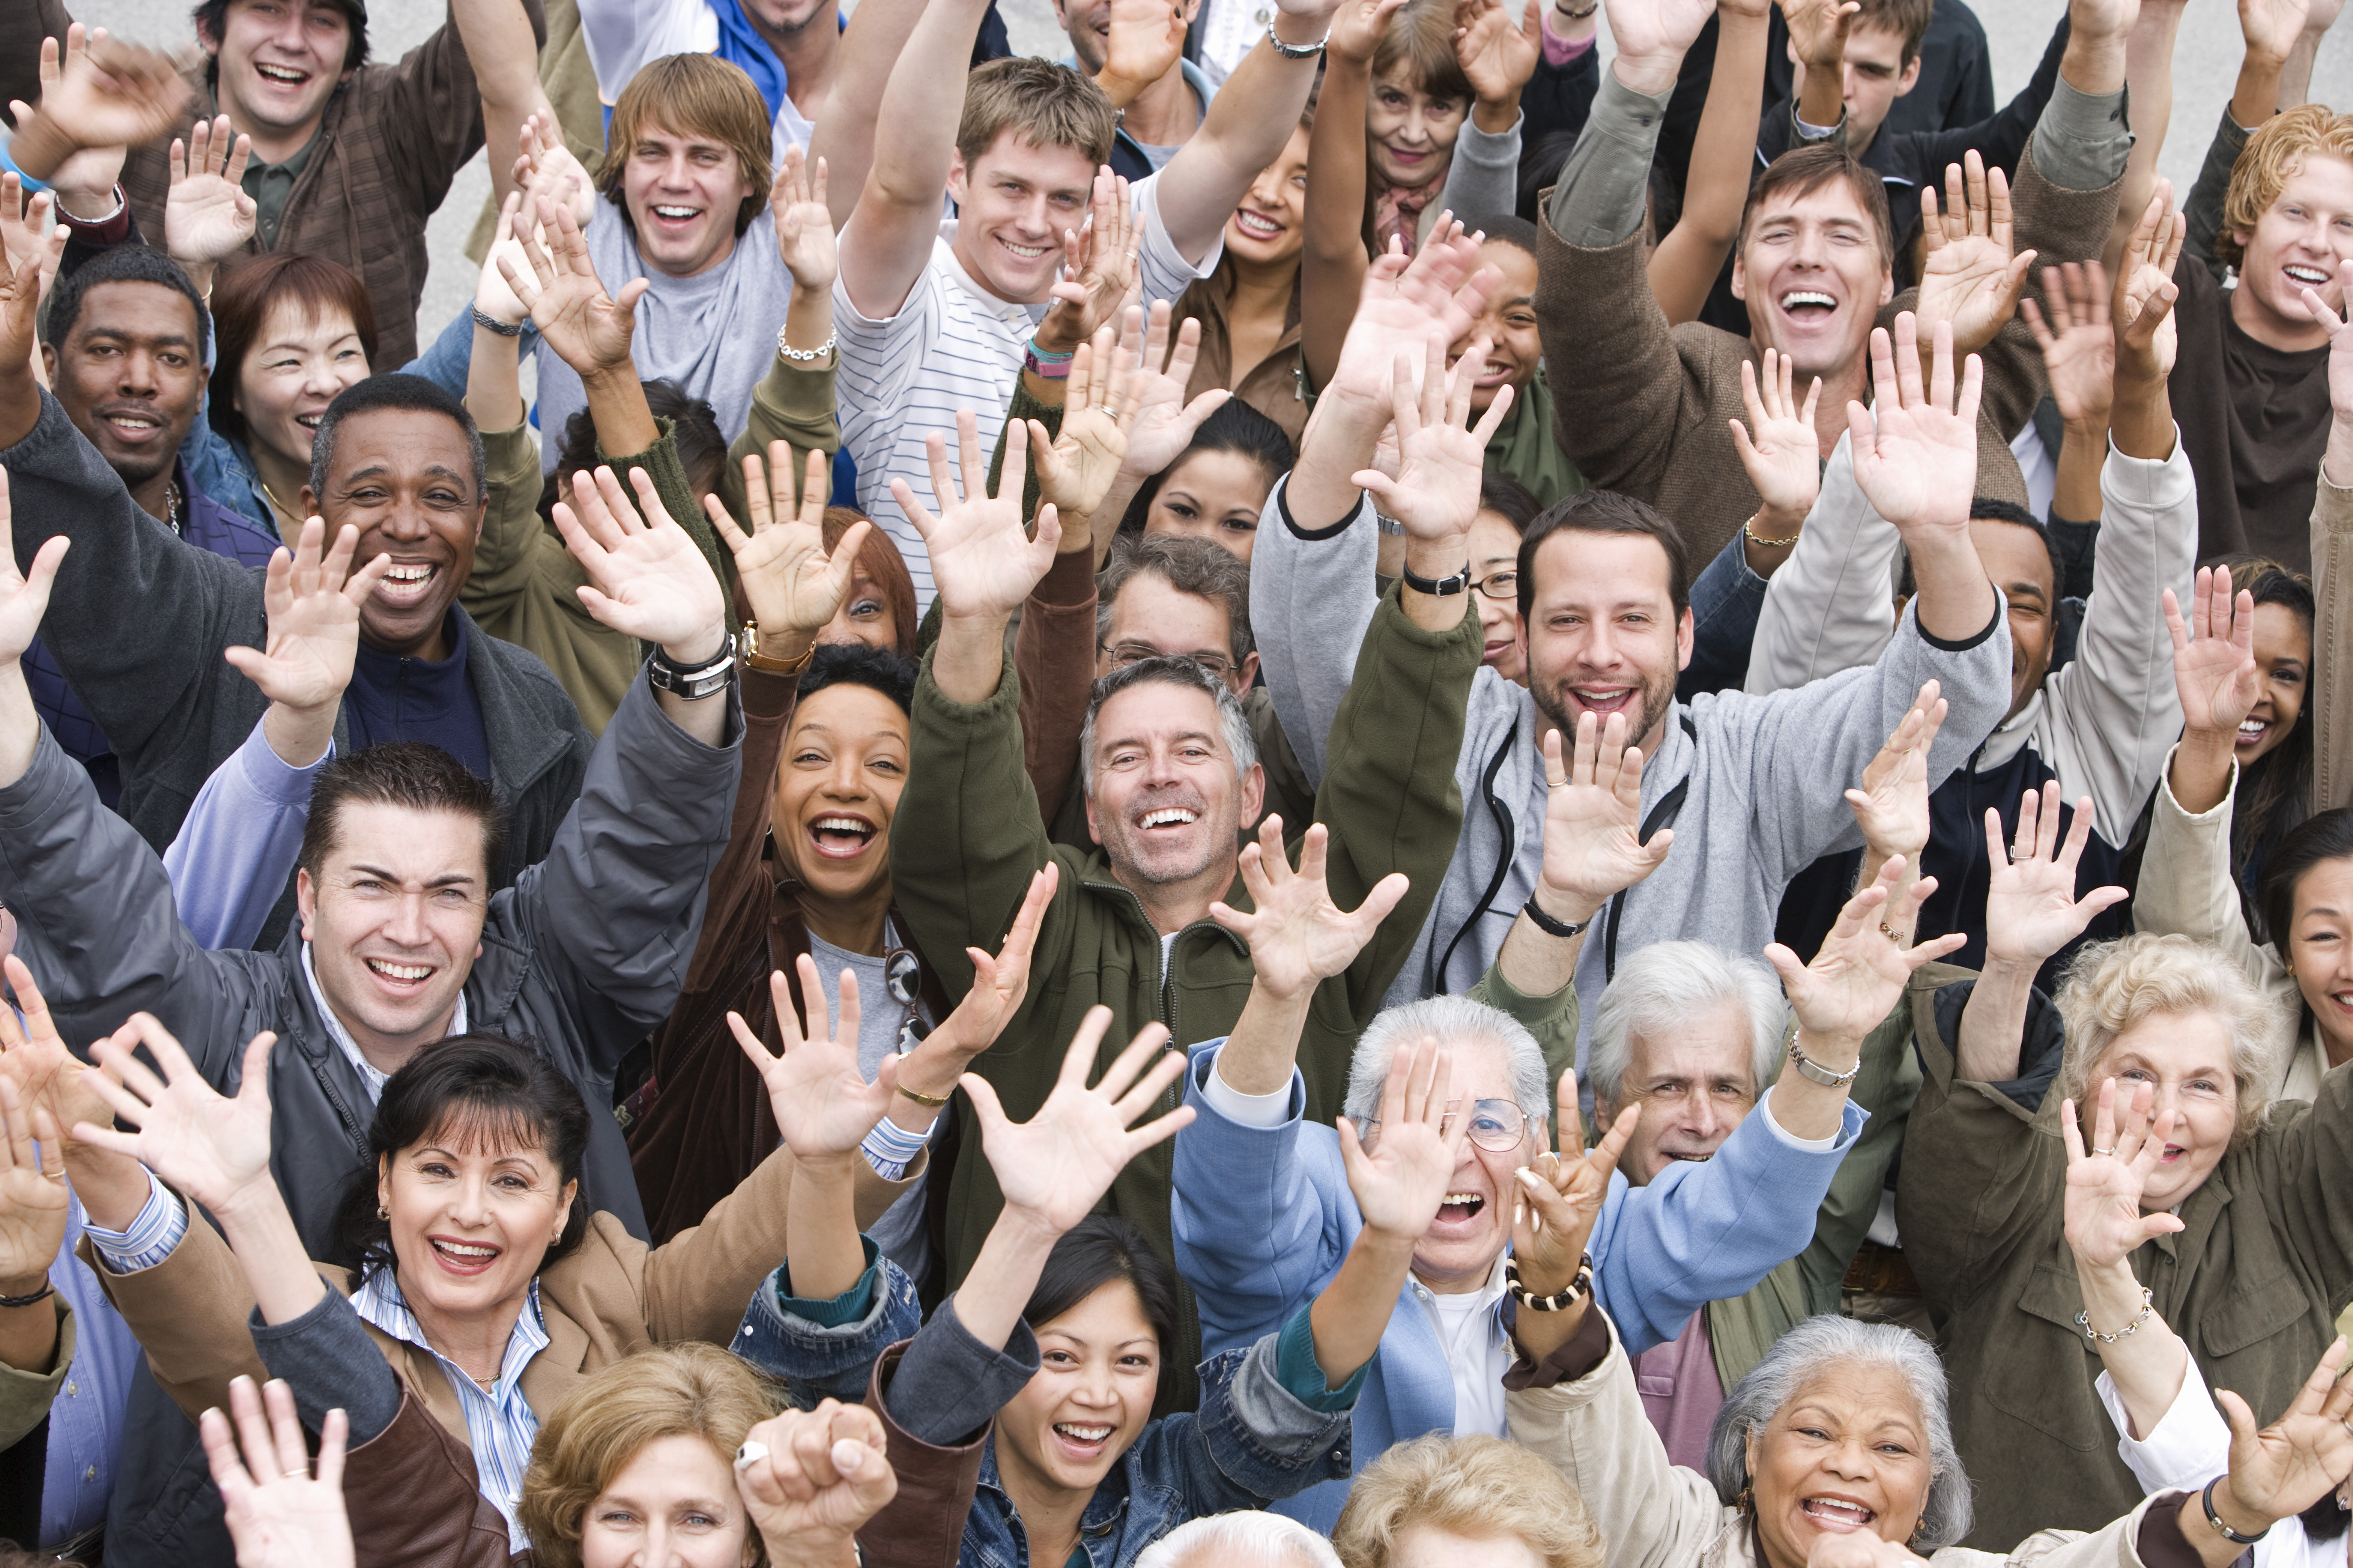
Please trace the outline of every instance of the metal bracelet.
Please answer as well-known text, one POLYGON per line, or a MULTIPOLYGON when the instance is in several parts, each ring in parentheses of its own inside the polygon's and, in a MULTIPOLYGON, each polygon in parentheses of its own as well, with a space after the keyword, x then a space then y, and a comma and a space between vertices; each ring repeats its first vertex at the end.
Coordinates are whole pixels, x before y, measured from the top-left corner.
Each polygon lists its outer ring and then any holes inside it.
POLYGON ((2075 1314, 2074 1322, 2084 1332, 2087 1341, 2112 1345, 2123 1338, 2134 1334, 2141 1325, 2153 1316, 2153 1290, 2144 1287, 2142 1308, 2126 1325, 2113 1332, 2104 1332, 2092 1329, 2088 1323, 2088 1308, 2075 1314))
POLYGON ((800 350, 793 348, 786 340, 786 328, 779 328, 776 343, 779 357, 797 363, 811 363, 820 361, 835 351, 839 335, 831 332, 823 344, 813 350, 800 350))
POLYGON ((1310 45, 1297 46, 1287 44, 1275 32, 1273 25, 1270 23, 1267 34, 1268 39, 1280 58, 1294 60, 1311 58, 1324 52, 1329 41, 1330 33, 1328 28, 1324 37, 1310 45))

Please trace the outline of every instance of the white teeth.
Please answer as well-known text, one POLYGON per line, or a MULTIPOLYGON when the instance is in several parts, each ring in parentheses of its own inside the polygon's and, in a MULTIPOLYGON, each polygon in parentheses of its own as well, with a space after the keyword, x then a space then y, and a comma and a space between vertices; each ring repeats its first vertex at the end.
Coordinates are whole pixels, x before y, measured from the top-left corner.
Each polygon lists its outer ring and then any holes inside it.
POLYGON ((1099 1442, 1108 1437, 1113 1429, 1110 1425, 1090 1426, 1069 1423, 1058 1423, 1055 1427, 1057 1431, 1082 1442, 1099 1442))
POLYGON ((288 68, 256 62, 256 71, 267 79, 289 83, 299 83, 307 79, 307 74, 288 68))
POLYGON ((445 1240, 435 1240, 434 1245, 442 1251, 462 1258, 474 1259, 486 1259, 497 1256, 497 1249, 488 1247, 473 1246, 445 1240))
POLYGON ((1033 258, 1048 254, 1045 247, 1025 247, 1010 241, 1003 241, 1004 247, 1017 256, 1026 258, 1033 258))
POLYGON ((114 416, 109 417, 109 423, 131 429, 151 429, 158 427, 159 422, 152 419, 132 416, 114 416))
POLYGON ((658 216, 666 218, 677 220, 689 219, 696 216, 699 210, 693 207, 657 205, 650 209, 658 216))
POLYGON ((382 961, 369 961, 371 967, 376 972, 389 978, 406 981, 423 980, 433 972, 429 966, 395 964, 382 961))
POLYGON ((1803 1506, 1810 1512, 1862 1521, 1873 1517, 1872 1510, 1844 1500, 1823 1498, 1806 1499, 1803 1506))
POLYGON ((2323 286, 2328 279, 2329 274, 2319 268, 2295 265, 2291 265, 2284 268, 2291 278, 2315 287, 2323 286))
POLYGON ((1271 237, 1281 232, 1281 226, 1246 210, 1236 213, 1236 223, 1243 232, 1258 237, 1271 237))
POLYGON ((1836 308, 1837 301, 1829 294, 1812 290, 1795 290, 1782 295, 1780 301, 1781 307, 1787 310, 1801 305, 1818 305, 1832 309, 1836 308))
POLYGON ((849 833, 865 837, 871 836, 874 830, 871 825, 859 819, 840 816, 830 816, 818 819, 811 825, 814 830, 849 833))
POLYGON ((1198 814, 1188 809, 1171 807, 1146 813, 1142 821, 1142 826, 1148 828, 1164 825, 1186 825, 1197 820, 1198 814))
POLYGON ((384 581, 408 585, 417 584, 427 581, 434 574, 435 568, 428 564, 396 564, 388 569, 384 581))
POLYGON ((2266 723, 2251 718, 2241 722, 2238 731, 2241 736, 2250 738, 2261 735, 2268 727, 2266 723))
POLYGON ((306 429, 315 431, 321 423, 322 416, 315 414, 296 416, 296 424, 306 429))

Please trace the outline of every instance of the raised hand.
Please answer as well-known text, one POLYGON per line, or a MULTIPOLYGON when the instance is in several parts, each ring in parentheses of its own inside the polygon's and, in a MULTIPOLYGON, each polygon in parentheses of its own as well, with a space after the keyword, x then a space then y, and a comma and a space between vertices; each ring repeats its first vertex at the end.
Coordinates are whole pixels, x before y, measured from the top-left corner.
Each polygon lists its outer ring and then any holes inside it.
POLYGON ((1111 0, 1104 47, 1104 61, 1097 79, 1120 108, 1175 68, 1184 47, 1187 24, 1183 6, 1167 0, 1111 0))
POLYGON ((1662 91, 1673 81, 1682 59, 1715 11, 1715 0, 1604 0, 1608 26, 1619 53, 1611 69, 1622 84, 1649 95, 1662 91))
POLYGON ((2238 0, 2237 9, 2243 39, 2249 53, 2283 59, 2294 47, 2306 26, 2308 16, 2307 0, 2238 0))
POLYGON ((827 202, 828 172, 825 159, 809 160, 806 150, 796 144, 787 148, 772 184, 769 206, 779 254, 798 289, 829 291, 839 272, 836 237, 827 202))
POLYGON ((2071 1099, 2063 1105, 2061 1125, 2067 1160, 2063 1230, 2071 1248, 2085 1265, 2105 1268, 2121 1262, 2148 1240, 2184 1229, 2184 1223, 2171 1212, 2142 1213, 2142 1195, 2172 1132, 2178 1116, 2170 1109, 2152 1118, 2154 1086, 2145 1080, 2130 1087, 2124 1116, 2117 1116, 2118 1081, 2108 1078, 2099 1088, 2090 1150, 2086 1150, 2078 1117, 2080 1108, 2071 1099))
POLYGON ((559 202, 570 207, 578 225, 585 229, 592 220, 597 195, 594 181, 565 143, 559 130, 548 117, 535 113, 526 117, 519 132, 520 154, 512 173, 515 186, 533 191, 545 205, 559 202))
POLYGON ((1928 801, 1927 758, 1950 707, 1939 695, 1939 684, 1932 679, 1924 685, 1915 703, 1862 774, 1861 787, 1843 792, 1872 853, 1883 857, 1904 856, 1915 865, 1928 842, 1931 821, 1928 801))
POLYGON ((1458 1165, 1472 1118, 1467 1106, 1450 1118, 1452 1054, 1432 1040, 1400 1044, 1386 1075, 1377 1130, 1368 1151, 1352 1119, 1343 1116, 1337 1123, 1346 1176, 1365 1225, 1379 1234, 1409 1243, 1419 1240, 1436 1216, 1458 1165))
MULTIPOLYGON (((10 149, 15 161, 29 174, 46 180, 66 173, 59 165, 73 153, 85 149, 122 149, 155 142, 177 129, 192 95, 174 58, 165 52, 111 37, 102 29, 90 34, 87 48, 69 48, 52 77, 45 68, 38 109, 13 105, 18 131, 10 149)), ((43 66, 47 68, 55 42, 45 42, 43 66)))
POLYGON ((1478 510, 1485 449, 1509 411, 1514 393, 1509 386, 1498 387, 1492 404, 1474 427, 1468 423, 1475 378, 1491 345, 1483 338, 1473 342, 1451 373, 1446 368, 1444 345, 1433 338, 1426 340, 1420 386, 1417 395, 1412 358, 1402 351, 1394 357, 1392 374, 1393 415, 1398 432, 1400 468, 1394 478, 1375 468, 1358 471, 1351 481, 1374 495, 1383 512, 1403 523, 1409 538, 1443 540, 1466 533, 1478 510))
POLYGON ((815 960, 804 952, 796 962, 810 1025, 805 1037, 786 977, 781 971, 771 973, 770 990, 784 1056, 773 1056, 738 1012, 726 1014, 728 1026, 762 1079, 786 1145, 800 1159, 848 1158, 889 1110, 895 1092, 899 1056, 885 1057, 871 1084, 861 1075, 859 1059, 860 1005, 855 974, 844 969, 839 981, 840 1018, 832 1022, 815 960))
POLYGON ((961 491, 941 434, 926 437, 934 494, 944 505, 937 518, 921 504, 903 479, 891 480, 892 494, 927 545, 935 588, 948 616, 1010 616, 1051 566, 1060 532, 1056 511, 1050 505, 1040 506, 1035 538, 1025 536, 1021 513, 1028 459, 1029 429, 1026 423, 1008 426, 997 496, 986 491, 987 450, 979 442, 976 416, 969 410, 957 411, 957 441, 963 474, 961 491))
POLYGON ((2173 643, 2175 677, 2185 731, 2224 738, 2235 745, 2236 732, 2260 697, 2261 680, 2253 648, 2253 602, 2251 593, 2240 592, 2234 609, 2231 572, 2226 566, 2199 570, 2193 586, 2190 624, 2187 624, 2171 588, 2163 590, 2161 605, 2173 643))
MULTIPOLYGON (((1940 213, 1935 184, 1923 184, 1921 198, 1926 249, 1916 310, 1924 326, 1951 326, 1954 349, 1966 354, 1986 347, 2011 316, 2036 255, 2032 249, 2013 256, 2013 223, 2006 175, 1998 165, 1989 172, 1980 155, 1972 149, 1960 165, 1947 165, 1945 204, 1940 213)), ((1940 370, 1947 351, 1940 338, 1936 340, 1940 370)))
POLYGON ((168 253, 187 270, 201 292, 208 289, 212 269, 252 240, 258 219, 258 205, 241 186, 250 153, 249 139, 233 132, 228 116, 223 115, 212 121, 197 120, 185 142, 175 139, 169 153, 169 188, 165 206, 165 236, 168 253))
POLYGON ((323 1420, 315 1477, 290 1388, 281 1380, 271 1380, 258 1395, 249 1376, 234 1377, 228 1389, 235 1429, 216 1407, 204 1411, 199 1427, 213 1478, 221 1493, 239 1568, 353 1568, 355 1552, 341 1489, 349 1426, 342 1409, 329 1410, 323 1420))
POLYGON ((1442 216, 1430 237, 1409 261, 1395 248, 1368 266, 1357 305, 1324 397, 1356 403, 1388 416, 1395 397, 1394 371, 1398 357, 1434 340, 1441 352, 1469 332, 1500 279, 1500 273, 1481 264, 1478 244, 1464 234, 1461 226, 1442 216))
POLYGON ((0 254, 20 261, 27 256, 39 255, 43 265, 38 282, 38 293, 45 298, 52 285, 63 248, 47 244, 55 206, 54 194, 41 191, 26 201, 19 176, 10 172, 0 175, 0 254))
MULTIPOLYGON (((2330 351, 2327 375, 2332 407, 2338 425, 2353 422, 2353 323, 2327 303, 2318 291, 2307 287, 2302 292, 2303 302, 2315 321, 2328 331, 2330 351)), ((2340 260, 2337 267, 2340 299, 2353 302, 2353 260, 2340 260)))
POLYGON ((1544 0, 1524 0, 1514 16, 1504 0, 1456 0, 1455 55, 1476 96, 1484 102, 1516 109, 1522 92, 1533 77, 1543 48, 1540 31, 1544 0))
POLYGON ((699 547, 666 512, 651 479, 642 468, 629 470, 639 503, 634 508, 611 468, 575 474, 572 503, 557 500, 553 511, 559 532, 591 580, 575 590, 585 608, 604 626, 662 647, 674 661, 692 666, 713 657, 725 633, 724 599, 716 577, 699 547))
POLYGON ((1034 1116, 1024 1124, 1010 1121, 992 1087, 980 1076, 967 1073, 961 1082, 980 1123, 985 1154, 997 1179, 1007 1208, 1046 1233, 1060 1237, 1089 1214, 1129 1161, 1191 1122, 1196 1112, 1187 1105, 1145 1123, 1135 1125, 1185 1068, 1183 1054, 1166 1050, 1167 1030, 1156 1023, 1145 1027, 1091 1089, 1086 1076, 1112 1020, 1108 1007, 1091 1007, 1074 1037, 1053 1089, 1034 1116))
POLYGON ((246 1049, 238 1094, 226 1099, 203 1078, 178 1042, 153 1016, 141 1011, 111 1036, 93 1045, 90 1058, 108 1072, 86 1075, 82 1082, 135 1131, 125 1132, 83 1121, 70 1129, 74 1140, 138 1161, 170 1186, 210 1210, 231 1205, 248 1188, 268 1187, 273 1202, 277 1194, 269 1170, 271 1110, 268 1082, 269 1058, 277 1036, 268 1031, 256 1035, 246 1049), (161 1079, 133 1054, 142 1044, 164 1070, 161 1079))
POLYGON ((35 1294, 60 1250, 68 1219, 69 1200, 60 1132, 48 1110, 20 1091, 13 1079, 0 1077, 0 1294, 17 1296, 35 1294))
POLYGON ((305 521, 291 553, 281 546, 273 555, 265 578, 266 646, 262 650, 232 645, 223 656, 275 703, 302 713, 332 712, 339 704, 354 666, 361 608, 392 564, 385 554, 353 571, 359 530, 348 523, 339 531, 332 548, 323 550, 324 521, 315 516, 305 521))
POLYGON ((2112 402, 2116 359, 2116 340, 2110 308, 2108 278, 2103 263, 2097 258, 2043 269, 2049 319, 2032 298, 2021 300, 2021 311, 2045 362, 2052 395, 2063 420, 2071 425, 2105 431, 2112 402))
MULTIPOLYGON (((1065 231, 1063 276, 1051 287, 1053 300, 1035 333, 1040 348, 1075 350, 1106 322, 1115 320, 1123 303, 1138 286, 1138 258, 1144 226, 1133 209, 1127 182, 1105 165, 1098 171, 1093 183, 1090 214, 1082 228, 1065 231)), ((1163 0, 1149 0, 1165 11, 1163 0)))
POLYGON ((1813 1037, 1857 1045, 1892 1012, 1913 972, 1965 944, 1966 936, 1955 932, 1905 948, 1894 944, 1878 928, 1883 922, 1897 930, 1911 930, 1920 906, 1936 887, 1935 878, 1921 878, 1907 890, 1896 893, 1907 868, 1901 857, 1889 858, 1874 883, 1857 891, 1843 907, 1839 919, 1810 964, 1801 964, 1792 949, 1775 942, 1764 952, 1780 976, 1799 1027, 1813 1037))
POLYGON ((1547 733, 1543 743, 1547 795, 1539 886, 1577 920, 1585 920, 1617 892, 1643 879, 1663 861, 1674 840, 1672 829, 1660 829, 1646 842, 1640 837, 1641 779, 1644 758, 1639 746, 1628 744, 1626 715, 1613 712, 1602 724, 1589 712, 1580 716, 1571 754, 1565 763, 1560 731, 1547 733))
POLYGON ((41 375, 41 361, 37 352, 37 316, 43 291, 58 271, 71 229, 58 223, 42 238, 0 232, 0 369, 22 365, 37 377, 41 375))
POLYGON ((734 1465, 738 1491, 774 1564, 844 1560, 855 1531, 895 1497, 898 1480, 886 1457, 886 1433, 880 1417, 867 1406, 828 1399, 810 1411, 787 1410, 754 1426, 737 1454, 734 1465))
POLYGON ((1861 10, 1859 0, 1786 0, 1781 8, 1795 52, 1809 72, 1821 70, 1842 71, 1845 47, 1853 20, 1861 10))
POLYGON ((1856 481, 1876 513, 1901 531, 1936 528, 1957 532, 1967 530, 1977 469, 1977 421, 1982 379, 1981 362, 1970 354, 1956 395, 1952 328, 1944 321, 1935 327, 1934 369, 1924 391, 1915 317, 1907 311, 1897 316, 1893 339, 1884 328, 1874 328, 1870 340, 1874 405, 1849 402, 1848 410, 1856 481))
POLYGON ((1327 57, 1355 66, 1367 66, 1387 31, 1391 19, 1406 0, 1342 0, 1332 17, 1326 49, 1327 57))
POLYGON ((1556 1089, 1559 1153, 1546 1152, 1515 1173, 1513 1249, 1525 1284, 1534 1293, 1549 1296, 1567 1287, 1574 1279, 1609 1191, 1609 1179, 1640 1119, 1640 1106, 1628 1105, 1591 1151, 1585 1148, 1577 1089, 1573 1073, 1563 1072, 1556 1089))
POLYGON ((589 257, 586 237, 566 205, 526 197, 511 221, 513 237, 528 265, 518 268, 511 253, 494 253, 494 265, 537 326, 548 346, 584 379, 607 372, 635 372, 630 357, 635 306, 650 284, 641 277, 625 285, 617 298, 607 295, 589 257), (546 244, 538 243, 532 231, 543 226, 546 244))
MULTIPOLYGON (((1119 470, 1121 479, 1141 480, 1162 472, 1184 452, 1203 421, 1232 395, 1222 389, 1206 391, 1187 403, 1186 394, 1198 358, 1199 321, 1188 318, 1176 332, 1173 349, 1169 342, 1170 304, 1160 300, 1152 306, 1145 332, 1142 368, 1129 374, 1119 422, 1127 431, 1127 447, 1119 470)), ((1140 316, 1140 308, 1131 306, 1126 313, 1129 331, 1140 316)), ((1124 331, 1121 352, 1125 353, 1126 334, 1124 331)))
POLYGON ((2331 1345, 2286 1411, 2272 1426, 2258 1430, 2250 1406, 2234 1392, 2218 1389, 2213 1394, 2231 1427, 2230 1470, 2213 1495, 2217 1510, 2242 1534, 2259 1533, 2272 1523, 2302 1512, 2335 1489, 2353 1468, 2353 1382, 2339 1379, 2349 1352, 2341 1334, 2331 1345))
MULTIPOLYGON (((17 661, 37 634, 57 573, 71 542, 62 535, 47 540, 36 555, 29 576, 18 574, 12 552, 0 552, 7 558, 0 560, 0 660, 17 661)), ((0 468, 0 528, 10 527, 13 515, 5 468, 0 468)))
POLYGON ((2059 845, 2061 791, 2055 780, 2046 783, 2040 793, 2030 790, 2021 798, 2014 851, 2004 848, 1999 811, 1989 808, 1985 817, 1989 879, 1986 908, 1987 967, 2004 963, 2035 968, 2082 933, 2095 915, 2129 896, 2122 888, 2098 888, 2076 898, 2077 865, 2090 833, 2094 816, 2090 796, 2078 801, 2064 845, 2059 845))
POLYGON ((1284 847, 1281 817, 1270 815, 1261 823, 1257 840, 1240 850, 1240 869, 1253 907, 1248 914, 1218 901, 1208 907, 1213 920, 1248 942, 1257 984, 1277 997, 1293 997, 1346 969, 1408 891, 1409 880, 1401 872, 1384 876, 1353 911, 1342 911, 1330 896, 1327 879, 1329 829, 1322 823, 1311 826, 1303 838, 1298 868, 1293 869, 1284 847))
POLYGON ((825 453, 813 447, 807 454, 800 496, 797 502, 791 488, 791 449, 787 442, 772 442, 766 464, 754 452, 744 459, 744 488, 754 531, 747 536, 737 526, 716 494, 706 496, 704 505, 716 532, 733 552, 744 593, 763 639, 763 652, 797 658, 839 610, 851 590, 857 556, 873 525, 863 520, 849 527, 830 553, 824 548, 822 524, 828 488, 825 453))
POLYGON ((2159 179, 2149 204, 2126 241, 2111 300, 2119 374, 2128 374, 2144 382, 2160 382, 2169 375, 2178 353, 2178 328, 2171 312, 2179 292, 2172 276, 2186 238, 2187 216, 2172 212, 2172 182, 2159 179))
POLYGON ((1744 360, 1741 367, 1742 395, 1749 426, 1736 419, 1729 421, 1744 468, 1763 502, 1762 531, 1769 538, 1781 538, 1802 523, 1819 497, 1820 476, 1819 439, 1813 422, 1822 385, 1819 377, 1813 377, 1802 405, 1794 395, 1794 362, 1769 347, 1765 351, 1761 392, 1757 366, 1744 360))
POLYGON ((1128 451, 1128 433, 1136 417, 1136 405, 1127 391, 1142 311, 1131 307, 1126 313, 1128 342, 1108 322, 1076 351, 1066 384, 1064 409, 1059 433, 1050 438, 1041 421, 1029 421, 1029 448, 1036 460, 1041 502, 1053 505, 1067 527, 1090 520, 1112 488, 1128 451))
POLYGON ((958 1077, 997 1038, 1025 998, 1038 934, 1059 882, 1059 865, 1050 860, 1034 875, 999 952, 993 957, 976 946, 965 951, 975 970, 973 984, 953 1011, 900 1062, 900 1079, 931 1093, 944 1094, 958 1077))
MULTIPOLYGON (((86 146, 66 156, 44 177, 58 198, 78 198, 90 212, 111 207, 112 192, 127 157, 128 147, 119 144, 86 146)), ((38 52, 37 73, 46 102, 65 69, 56 37, 43 37, 38 52)), ((88 29, 79 23, 69 23, 63 42, 66 60, 85 56, 91 42, 108 36, 104 28, 88 29)), ((21 129, 30 110, 19 101, 11 101, 12 116, 21 129)))
POLYGON ((100 1069, 86 1066, 67 1048, 27 965, 12 952, 0 962, 16 1006, 0 1005, 0 1077, 13 1083, 26 1106, 39 1110, 60 1132, 84 1121, 103 1125, 111 1121, 111 1108, 84 1081, 100 1076, 100 1069))

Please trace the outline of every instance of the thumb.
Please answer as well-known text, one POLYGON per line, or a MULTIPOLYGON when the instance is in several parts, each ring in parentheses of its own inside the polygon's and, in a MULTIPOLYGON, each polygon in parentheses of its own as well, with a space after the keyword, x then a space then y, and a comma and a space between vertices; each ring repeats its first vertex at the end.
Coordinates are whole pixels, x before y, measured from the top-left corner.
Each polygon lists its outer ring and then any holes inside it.
POLYGON ((992 1086, 979 1075, 968 1072, 960 1076, 959 1085, 970 1098, 975 1113, 982 1124, 984 1139, 1011 1124, 992 1086))

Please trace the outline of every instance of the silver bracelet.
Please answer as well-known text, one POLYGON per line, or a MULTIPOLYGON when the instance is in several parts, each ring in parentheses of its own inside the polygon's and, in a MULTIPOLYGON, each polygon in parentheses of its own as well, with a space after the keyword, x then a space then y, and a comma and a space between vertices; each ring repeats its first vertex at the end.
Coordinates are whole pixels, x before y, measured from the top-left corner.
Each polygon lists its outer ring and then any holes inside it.
POLYGON ((1794 1035, 1788 1047, 1788 1060, 1802 1076, 1825 1088, 1841 1089, 1849 1086, 1859 1073, 1861 1064, 1859 1058, 1855 1066, 1841 1073, 1810 1060, 1800 1051, 1794 1035))
POLYGON ((1273 25, 1270 23, 1267 34, 1268 40, 1281 58, 1293 60, 1312 58, 1322 53, 1328 43, 1330 34, 1328 27, 1324 37, 1310 45, 1295 46, 1285 43, 1275 32, 1273 25))
POLYGON ((477 305, 472 308, 472 319, 475 324, 501 337, 519 338, 524 330, 521 323, 508 323, 491 314, 477 305))
POLYGON ((794 349, 786 340, 786 328, 780 328, 777 334, 776 346, 779 356, 793 363, 805 364, 813 363, 823 359, 835 350, 839 334, 830 333, 823 344, 813 350, 794 349))
POLYGON ((2075 1314, 2074 1322, 2084 1332, 2087 1341, 2114 1345, 2122 1338, 2134 1334, 2142 1324, 2153 1316, 2153 1290, 2144 1287, 2141 1309, 2127 1324, 2114 1332, 2104 1332, 2092 1329, 2088 1323, 2088 1308, 2075 1314))
POLYGON ((1405 535, 1406 531, 1402 522, 1376 510, 1374 515, 1377 531, 1384 535, 1401 538, 1405 535))

